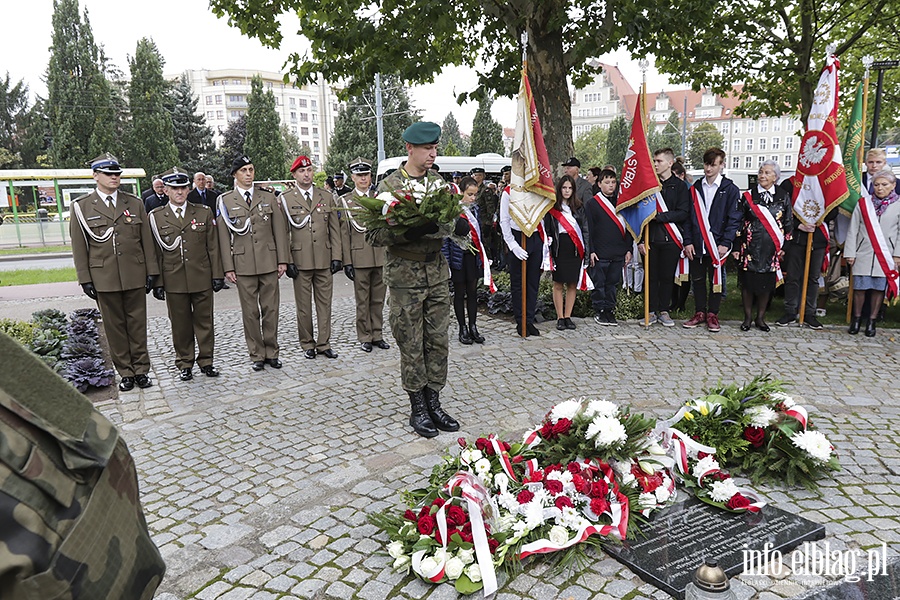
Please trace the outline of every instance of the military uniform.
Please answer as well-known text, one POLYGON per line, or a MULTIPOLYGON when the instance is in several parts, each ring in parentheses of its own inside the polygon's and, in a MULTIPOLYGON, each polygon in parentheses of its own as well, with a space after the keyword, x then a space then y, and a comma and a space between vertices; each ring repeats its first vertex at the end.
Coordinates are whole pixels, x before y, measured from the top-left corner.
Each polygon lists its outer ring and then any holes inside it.
POLYGON ((235 272, 242 311, 244 333, 251 361, 256 362, 278 359, 279 351, 277 336, 280 295, 278 284, 278 265, 290 263, 284 217, 274 193, 256 186, 249 201, 235 189, 221 195, 218 200, 217 228, 224 272, 235 272))
POLYGON ((320 353, 330 349, 331 321, 331 309, 333 290, 332 261, 341 261, 342 255, 340 227, 333 196, 322 189, 312 187, 305 192, 295 187, 282 195, 281 204, 290 238, 291 261, 299 272, 293 281, 300 344, 304 351, 314 350, 320 353), (314 337, 312 317, 313 295, 315 300, 318 337, 314 337))
POLYGON ((353 266, 355 300, 356 304, 356 329, 358 341, 362 343, 383 341, 383 311, 386 288, 383 278, 384 248, 374 247, 365 240, 366 229, 354 218, 353 209, 359 207, 353 199, 359 195, 355 190, 341 197, 340 216, 343 241, 343 264, 353 266))
MULTIPOLYGON (((95 292, 113 362, 125 385, 139 376, 139 386, 151 385, 146 377, 151 367, 147 349, 146 294, 150 286, 148 279, 159 275, 156 253, 143 203, 140 198, 121 190, 116 190, 112 207, 97 190, 73 202, 70 235, 78 280, 90 297, 89 287, 95 292)), ((95 172, 105 172, 98 169, 112 168, 112 173, 120 173, 121 169, 113 156, 108 155, 107 165, 98 157, 91 165, 106 165, 95 168, 95 172)))
MULTIPOLYGON (((170 203, 153 211, 150 215, 151 226, 157 246, 161 276, 160 283, 164 288, 176 357, 176 366, 187 379, 195 360, 203 371, 213 363, 214 343, 213 280, 224 280, 224 275, 215 221, 209 207, 185 201, 182 207, 182 218, 178 218, 175 207, 170 203), (195 336, 199 352, 195 355, 195 336)), ((186 186, 190 180, 183 174, 186 186)))
POLYGON ((0 558, 0 598, 7 600, 67 599, 72 600, 118 599, 150 600, 162 580, 166 567, 150 536, 140 504, 136 470, 125 442, 110 422, 94 408, 86 398, 15 341, 0 332, 0 356, 4 356, 4 367, 0 372, 0 558))

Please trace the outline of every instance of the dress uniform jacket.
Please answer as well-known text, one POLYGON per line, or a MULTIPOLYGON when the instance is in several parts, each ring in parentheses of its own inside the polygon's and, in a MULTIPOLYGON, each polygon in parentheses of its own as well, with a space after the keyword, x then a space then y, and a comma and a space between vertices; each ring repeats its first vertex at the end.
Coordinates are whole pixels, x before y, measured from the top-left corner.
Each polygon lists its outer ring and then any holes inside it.
POLYGON ((355 271, 354 284, 356 307, 356 325, 358 342, 375 342, 383 340, 382 330, 383 326, 383 309, 386 287, 383 280, 384 250, 382 247, 374 247, 365 240, 365 228, 357 222, 353 210, 358 206, 353 198, 358 196, 355 190, 341 197, 339 207, 342 237, 343 261, 344 265, 352 265, 355 271))
POLYGON ((205 205, 186 202, 184 206, 184 216, 180 221, 168 205, 154 210, 151 214, 156 223, 158 233, 162 242, 168 245, 173 244, 177 238, 181 236, 181 244, 169 252, 162 247, 158 247, 160 270, 166 293, 195 293, 211 290, 212 279, 223 279, 224 275, 216 228, 212 212, 205 205))
POLYGON ((75 208, 70 219, 70 235, 79 285, 92 282, 97 292, 114 292, 144 288, 147 276, 159 275, 155 249, 143 203, 139 198, 119 189, 115 208, 109 208, 96 190, 76 201, 89 231, 84 230, 75 208), (99 241, 90 235, 103 238, 109 228, 114 229, 107 240, 99 241))
POLYGON ((275 272, 278 264, 290 263, 283 213, 279 209, 278 200, 273 192, 255 187, 249 208, 244 197, 240 196, 237 190, 232 190, 220 196, 218 203, 218 232, 220 249, 222 253, 223 268, 225 272, 233 271, 238 275, 257 275, 275 272), (238 232, 245 227, 246 221, 250 222, 249 230, 242 234, 233 231, 225 224, 226 219, 238 232))
POLYGON ((290 216, 291 222, 287 222, 287 228, 290 234, 291 261, 300 270, 330 269, 332 260, 342 260, 341 233, 333 195, 319 188, 311 187, 309 191, 312 200, 307 201, 302 191, 296 187, 284 193, 280 200, 290 216))
MULTIPOLYGON (((448 331, 451 307, 448 282, 450 276, 447 262, 441 251, 443 239, 452 233, 453 223, 440 225, 437 232, 412 241, 388 226, 368 230, 366 240, 373 245, 386 247, 384 270, 384 279, 391 291, 389 319, 392 332, 401 354, 401 377, 403 388, 409 392, 421 391, 426 386, 438 391, 446 384, 449 347, 448 331)), ((379 186, 380 191, 402 189, 408 185, 408 177, 403 169, 398 169, 386 177, 379 186)), ((430 170, 426 176, 430 181, 443 181, 439 174, 430 170)))

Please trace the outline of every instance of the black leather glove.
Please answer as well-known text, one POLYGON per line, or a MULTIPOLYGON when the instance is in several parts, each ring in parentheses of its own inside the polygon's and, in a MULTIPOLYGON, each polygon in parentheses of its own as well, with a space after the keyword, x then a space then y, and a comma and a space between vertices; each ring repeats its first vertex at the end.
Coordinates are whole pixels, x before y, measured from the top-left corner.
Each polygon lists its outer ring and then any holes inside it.
POLYGON ((465 219, 459 218, 456 222, 454 232, 457 236, 462 236, 468 233, 470 229, 468 221, 465 219))
POLYGON ((404 235, 407 240, 414 241, 420 239, 424 236, 430 234, 437 233, 439 229, 438 225, 433 222, 428 222, 428 223, 414 227, 410 227, 404 235))
POLYGON ((338 260, 332 260, 331 263, 331 268, 330 270, 332 275, 336 274, 337 272, 341 271, 342 267, 342 261, 338 260))
POLYGON ((287 265, 285 273, 289 278, 294 279, 299 275, 299 269, 295 266, 296 265, 292 263, 287 265))
POLYGON ((148 295, 150 293, 154 286, 155 277, 153 276, 147 276, 146 281, 145 287, 145 291, 148 295))
POLYGON ((88 282, 83 284, 82 283, 82 288, 85 294, 90 298, 97 301, 97 295, 96 290, 92 282, 88 282))
POLYGON ((165 292, 163 287, 154 287, 152 290, 152 296, 158 300, 165 300, 165 292))
POLYGON ((224 288, 225 284, 225 280, 220 278, 218 279, 212 279, 212 286, 213 292, 218 292, 224 288))
POLYGON ((355 279, 355 272, 354 268, 352 264, 347 264, 349 265, 344 265, 343 269, 346 277, 353 282, 355 279))

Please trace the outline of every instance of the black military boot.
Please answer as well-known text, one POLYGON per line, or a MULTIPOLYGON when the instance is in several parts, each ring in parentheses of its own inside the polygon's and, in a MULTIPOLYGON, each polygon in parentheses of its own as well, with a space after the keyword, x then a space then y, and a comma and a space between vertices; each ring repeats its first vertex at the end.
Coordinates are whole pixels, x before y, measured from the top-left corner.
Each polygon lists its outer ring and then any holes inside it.
POLYGON ((445 412, 441 408, 439 400, 439 392, 426 386, 424 389, 424 394, 428 412, 432 422, 439 430, 450 432, 458 431, 460 427, 459 423, 445 412))
POLYGON ((422 390, 414 392, 408 392, 411 404, 411 413, 409 423, 416 433, 424 437, 429 438, 437 436, 438 432, 435 428, 434 423, 429 415, 424 394, 422 390))

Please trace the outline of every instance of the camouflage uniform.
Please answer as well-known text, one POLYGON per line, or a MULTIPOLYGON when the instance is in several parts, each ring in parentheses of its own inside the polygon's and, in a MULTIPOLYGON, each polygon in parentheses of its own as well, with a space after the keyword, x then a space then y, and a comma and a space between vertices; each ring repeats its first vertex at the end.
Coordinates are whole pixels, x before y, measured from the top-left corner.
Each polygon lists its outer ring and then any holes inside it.
POLYGON ((150 537, 139 500, 138 482, 133 460, 114 426, 90 405, 89 401, 8 336, 0 333, 0 353, 6 362, 0 373, 0 557, 0 598, 7 600, 151 599, 163 578, 165 564, 150 537))
MULTIPOLYGON (((368 230, 365 240, 374 246, 386 246, 383 278, 390 291, 389 323, 401 355, 401 379, 403 388, 408 392, 416 392, 426 387, 438 392, 446 385, 449 347, 448 329, 450 324, 451 304, 449 294, 449 269, 441 250, 443 239, 450 235, 453 224, 439 225, 439 231, 412 242, 387 227, 368 230)), ((402 168, 385 177, 379 186, 379 192, 405 187, 410 178, 402 168)), ((444 181, 435 171, 429 171, 425 177, 432 181, 444 181)))

